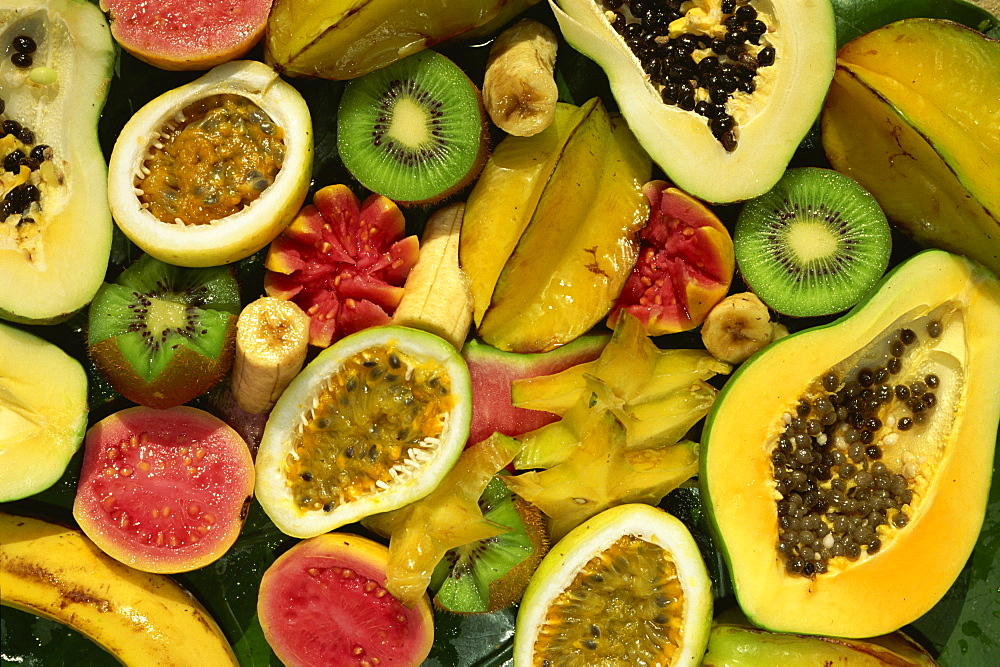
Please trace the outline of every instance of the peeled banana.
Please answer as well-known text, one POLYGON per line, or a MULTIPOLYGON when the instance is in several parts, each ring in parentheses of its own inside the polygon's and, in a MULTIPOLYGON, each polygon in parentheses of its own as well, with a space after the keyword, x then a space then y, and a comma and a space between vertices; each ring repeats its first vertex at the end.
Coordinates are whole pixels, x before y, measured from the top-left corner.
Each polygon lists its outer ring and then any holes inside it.
POLYGON ((233 394, 241 408, 249 413, 258 414, 269 411, 290 382, 301 369, 306 357, 308 347, 310 319, 295 302, 272 297, 263 297, 245 306, 237 321, 236 350, 231 382, 233 394))
POLYGON ((0 603, 63 623, 93 640, 125 665, 198 666, 239 665, 229 643, 205 608, 169 577, 133 570, 104 554, 78 530, 36 519, 0 513, 0 603))
POLYGON ((465 203, 454 203, 439 210, 428 220, 424 233, 417 262, 411 270, 404 286, 404 294, 393 316, 393 324, 421 329, 442 337, 457 348, 461 348, 466 339, 471 325, 473 305, 469 278, 459 264, 459 240, 465 208, 465 203))
POLYGON ((788 334, 787 328, 782 324, 772 321, 767 307, 754 293, 746 292, 728 296, 716 305, 708 314, 702 327, 701 334, 703 343, 708 351, 717 359, 735 364, 741 363, 770 343, 788 334))
POLYGON ((523 19, 499 35, 491 48, 482 89, 484 104, 494 124, 509 134, 517 136, 532 136, 549 127, 554 120, 558 91, 554 76, 554 68, 558 43, 554 32, 542 23, 529 19, 523 19))

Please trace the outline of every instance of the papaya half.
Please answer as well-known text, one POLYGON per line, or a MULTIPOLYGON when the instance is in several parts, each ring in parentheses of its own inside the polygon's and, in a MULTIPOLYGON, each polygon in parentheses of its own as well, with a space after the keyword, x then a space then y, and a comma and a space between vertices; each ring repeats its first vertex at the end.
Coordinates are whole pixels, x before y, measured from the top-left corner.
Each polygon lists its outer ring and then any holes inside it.
POLYGON ((930 249, 899 265, 862 303, 836 322, 791 335, 764 349, 744 364, 720 393, 704 427, 701 477, 707 510, 729 568, 740 607, 753 622, 770 630, 848 637, 869 637, 894 631, 926 613, 953 584, 970 555, 981 528, 987 504, 1000 408, 1000 351, 996 333, 1000 328, 1000 280, 979 264, 944 251, 930 249))

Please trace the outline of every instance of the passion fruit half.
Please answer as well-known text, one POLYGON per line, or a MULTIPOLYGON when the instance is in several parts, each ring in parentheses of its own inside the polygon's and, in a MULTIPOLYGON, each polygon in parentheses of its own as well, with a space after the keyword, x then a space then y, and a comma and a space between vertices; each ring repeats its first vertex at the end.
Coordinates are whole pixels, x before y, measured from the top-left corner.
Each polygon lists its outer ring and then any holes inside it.
POLYGON ((606 510, 570 532, 550 550, 531 579, 520 606, 514 636, 514 666, 541 665, 654 664, 674 667, 699 664, 707 645, 712 616, 711 583, 694 539, 682 522, 662 510, 645 504, 628 504, 606 510))
POLYGON ((253 61, 234 61, 216 67, 201 78, 159 96, 140 109, 125 125, 115 144, 109 164, 109 197, 112 213, 121 230, 144 251, 162 261, 180 266, 201 267, 231 263, 258 251, 275 238, 294 217, 305 199, 311 176, 313 145, 310 111, 301 95, 266 65, 253 61))
POLYGON ((430 493, 456 462, 468 438, 472 402, 471 385, 467 365, 454 347, 433 334, 398 326, 370 328, 344 338, 322 352, 293 381, 278 400, 268 420, 256 460, 258 501, 278 528, 291 536, 304 538, 318 535, 374 514, 397 509, 430 493))

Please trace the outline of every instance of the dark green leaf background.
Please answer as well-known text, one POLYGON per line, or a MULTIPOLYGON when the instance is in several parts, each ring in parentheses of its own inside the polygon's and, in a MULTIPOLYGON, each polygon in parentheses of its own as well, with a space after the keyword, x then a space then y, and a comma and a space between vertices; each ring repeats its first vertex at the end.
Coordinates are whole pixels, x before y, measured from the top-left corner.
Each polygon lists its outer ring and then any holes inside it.
MULTIPOLYGON (((973 555, 953 587, 937 606, 907 629, 946 665, 977 667, 994 663, 1000 649, 1000 481, 995 475, 985 524, 973 555)), ((255 502, 239 540, 228 554, 207 568, 175 577, 206 605, 227 634, 243 666, 279 665, 264 639, 254 611, 260 575, 275 558, 296 541, 278 532, 255 502)), ((0 658, 5 663, 49 667, 118 664, 85 638, 58 624, 4 606, 0 620, 0 658)), ((516 609, 487 615, 462 617, 438 612, 435 619, 435 645, 426 665, 449 667, 461 665, 496 666, 509 664, 516 609)), ((985 11, 960 0, 832 0, 837 14, 838 43, 900 18, 919 16, 952 19, 983 31, 997 31, 1000 22, 985 11)), ((108 153, 120 128, 131 114, 155 95, 195 78, 195 74, 162 72, 122 54, 100 127, 101 140, 108 153)), ((313 110, 317 145, 313 187, 350 181, 336 153, 334 110, 343 84, 324 81, 296 81, 313 110)), ((696 487, 679 489, 665 499, 663 506, 683 519, 694 532, 715 579, 718 609, 734 604, 721 560, 704 526, 696 487)), ((613 107, 604 76, 594 64, 561 43, 557 70, 562 99, 580 103, 597 94, 613 107)), ((22 501, 0 505, 3 511, 35 514, 68 521, 81 457, 78 453, 61 481, 44 493, 22 501)), ((83 359, 82 315, 61 326, 29 328, 83 359)), ((91 401, 92 423, 126 405, 96 373, 92 372, 91 401)), ((465 67, 473 80, 481 80, 486 47, 462 47, 445 50, 465 67)), ((259 256, 242 261, 238 267, 246 302, 261 292, 261 264, 259 256)), ((113 275, 139 255, 134 247, 118 234, 108 275, 113 275)), ((796 156, 795 164, 823 164, 816 137, 810 136, 796 156)), ((683 347, 698 344, 697 339, 681 335, 658 340, 661 345, 683 347)), ((408 226, 418 232, 427 212, 419 210, 408 212, 408 226)), ((530 12, 538 18, 554 26, 544 2, 530 12)), ((733 210, 719 210, 722 219, 732 219, 733 210)), ((899 582, 905 586, 920 586, 920 582, 899 582)))

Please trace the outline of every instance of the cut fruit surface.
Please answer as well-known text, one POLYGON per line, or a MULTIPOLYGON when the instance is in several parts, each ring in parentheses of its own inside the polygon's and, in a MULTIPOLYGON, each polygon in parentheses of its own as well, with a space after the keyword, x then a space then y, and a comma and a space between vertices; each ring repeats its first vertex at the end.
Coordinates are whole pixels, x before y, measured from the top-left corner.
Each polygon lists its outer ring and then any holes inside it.
POLYGON ((996 333, 1000 328, 1000 281, 981 266, 942 251, 924 251, 898 266, 864 302, 834 323, 793 334, 774 343, 744 364, 721 391, 704 429, 701 480, 707 512, 719 538, 717 544, 727 560, 740 606, 754 623, 772 630, 860 638, 894 631, 926 613, 944 595, 964 567, 979 534, 986 508, 1000 412, 996 378, 1000 372, 996 333))
POLYGON ((182 266, 215 266, 239 260, 263 248, 292 220, 306 196, 311 176, 313 146, 311 116, 308 106, 296 89, 282 80, 270 67, 256 61, 234 61, 218 66, 195 81, 162 94, 140 109, 123 127, 110 157, 108 187, 111 210, 121 230, 140 248, 164 262, 182 266))
POLYGON ((3 104, 0 113, 5 128, 0 139, 0 156, 6 165, 0 175, 0 196, 4 201, 0 220, 0 272, 4 283, 0 294, 0 318, 23 322, 46 324, 62 321, 88 303, 103 281, 109 258, 113 223, 105 195, 107 170, 97 135, 98 121, 115 67, 115 49, 106 20, 95 5, 75 0, 23 0, 0 5, 0 34, 5 41, 0 71, 3 104), (18 67, 11 61, 15 54, 11 42, 15 36, 29 37, 34 44, 29 67, 18 67), (44 86, 31 79, 34 72, 44 73, 44 86))
POLYGON ((271 412, 257 456, 257 496, 268 515, 281 530, 295 537, 312 537, 370 515, 395 509, 429 494, 456 462, 468 436, 472 398, 467 367, 456 349, 432 334, 400 326, 373 327, 347 337, 321 352, 289 385, 271 412))
POLYGON ((110 15, 112 33, 119 44, 132 55, 163 69, 172 70, 203 70, 242 56, 253 47, 263 34, 273 0, 100 0, 100 7, 110 15))
POLYGON ((607 510, 577 528, 552 548, 532 577, 519 609, 514 639, 514 664, 518 667, 533 665, 655 664, 674 666, 699 664, 707 642, 712 613, 711 584, 701 556, 690 533, 679 520, 661 510, 641 504, 630 504, 607 510))
POLYGON ((429 600, 425 595, 410 609, 385 590, 388 548, 369 539, 347 533, 329 533, 300 542, 284 553, 265 571, 260 584, 257 611, 266 640, 282 662, 291 667, 360 664, 417 667, 428 654, 433 644, 434 626, 429 600))
POLYGON ((405 220, 397 205, 384 196, 371 195, 362 202, 344 184, 325 187, 316 192, 310 205, 305 206, 293 221, 269 247, 266 261, 265 288, 267 295, 294 301, 310 316, 310 344, 325 348, 334 341, 368 327, 389 324, 392 314, 403 298, 405 278, 418 259, 419 243, 416 236, 404 236, 405 220))
POLYGON ((200 568, 220 558, 234 543, 242 527, 254 487, 253 464, 247 444, 233 429, 207 412, 184 405, 165 410, 136 407, 117 412, 94 425, 87 434, 85 455, 72 513, 86 534, 102 551, 131 567, 148 572, 169 573, 184 572, 200 568))
POLYGON ((437 52, 426 50, 350 82, 344 92, 337 114, 337 148, 346 168, 367 188, 401 203, 427 203, 446 197, 469 184, 481 171, 488 153, 487 127, 479 91, 455 63, 437 52))
POLYGON ((81 364, 52 343, 5 324, 0 324, 0 502, 12 501, 44 490, 57 481, 83 440, 88 415, 87 392, 87 377, 81 364))

